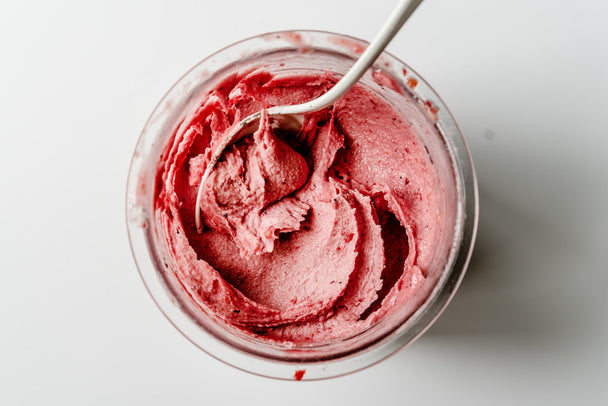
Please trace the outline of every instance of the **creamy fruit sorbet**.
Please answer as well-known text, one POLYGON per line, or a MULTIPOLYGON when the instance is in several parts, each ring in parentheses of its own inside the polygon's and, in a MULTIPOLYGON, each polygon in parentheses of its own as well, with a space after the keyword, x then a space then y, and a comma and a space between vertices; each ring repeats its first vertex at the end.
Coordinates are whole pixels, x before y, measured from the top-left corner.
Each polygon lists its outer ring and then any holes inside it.
POLYGON ((412 106, 396 110, 391 102, 359 83, 333 106, 305 116, 300 129, 262 115, 259 128, 227 148, 203 186, 201 209, 204 229, 198 234, 194 220, 197 191, 213 151, 231 127, 250 114, 277 105, 296 104, 314 99, 329 89, 338 80, 332 73, 291 73, 273 74, 261 68, 228 75, 201 99, 196 108, 187 113, 174 133, 159 162, 154 205, 157 227, 165 246, 167 270, 175 275, 184 289, 203 311, 222 321, 228 327, 270 343, 291 346, 325 343, 347 338, 367 329, 390 312, 395 312, 414 299, 427 275, 442 228, 442 190, 436 170, 421 138, 436 131, 431 120, 421 111, 416 100, 381 74, 375 79, 401 102, 412 106))

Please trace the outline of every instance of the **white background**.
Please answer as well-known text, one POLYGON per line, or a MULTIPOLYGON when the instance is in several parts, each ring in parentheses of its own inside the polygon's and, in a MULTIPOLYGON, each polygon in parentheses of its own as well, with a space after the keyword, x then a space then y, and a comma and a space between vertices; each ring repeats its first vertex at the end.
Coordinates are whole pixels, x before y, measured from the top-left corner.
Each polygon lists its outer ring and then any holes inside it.
POLYGON ((394 1, 209 1, 1 2, 0 19, 0 405, 149 405, 286 404, 535 405, 608 404, 608 130, 608 3, 604 1, 514 0, 508 1, 426 0, 388 49, 423 75, 449 105, 469 143, 479 178, 481 211, 478 241, 470 269, 457 296, 437 323, 418 341, 380 365, 346 377, 312 383, 275 381, 240 372, 206 355, 181 336, 159 312, 142 284, 130 253, 124 218, 125 183, 131 154, 149 114, 174 81, 205 56, 239 39, 269 31, 300 28, 330 30, 370 40, 393 7, 394 1))

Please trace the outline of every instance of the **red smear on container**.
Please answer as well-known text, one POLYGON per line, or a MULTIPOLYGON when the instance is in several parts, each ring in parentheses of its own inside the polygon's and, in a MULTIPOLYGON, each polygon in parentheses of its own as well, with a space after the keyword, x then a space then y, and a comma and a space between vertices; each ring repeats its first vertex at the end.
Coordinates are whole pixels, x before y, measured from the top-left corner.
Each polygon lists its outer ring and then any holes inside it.
POLYGON ((353 52, 357 54, 362 54, 365 50, 367 46, 366 45, 354 40, 346 38, 333 38, 329 40, 338 46, 342 46, 345 47, 349 49, 353 52))
POLYGON ((431 102, 427 100, 428 101, 425 101, 426 106, 428 107, 430 112, 435 115, 436 115, 439 110, 440 109, 431 102))
POLYGON ((407 83, 408 87, 412 88, 412 89, 416 87, 418 83, 418 82, 415 78, 411 78, 411 77, 407 79, 407 83))
POLYGON ((302 36, 298 33, 292 32, 285 32, 284 34, 284 38, 292 43, 297 46, 302 46, 303 44, 302 36))
POLYGON ((300 381, 301 381, 306 371, 307 370, 296 370, 294 374, 294 376, 295 380, 300 381))

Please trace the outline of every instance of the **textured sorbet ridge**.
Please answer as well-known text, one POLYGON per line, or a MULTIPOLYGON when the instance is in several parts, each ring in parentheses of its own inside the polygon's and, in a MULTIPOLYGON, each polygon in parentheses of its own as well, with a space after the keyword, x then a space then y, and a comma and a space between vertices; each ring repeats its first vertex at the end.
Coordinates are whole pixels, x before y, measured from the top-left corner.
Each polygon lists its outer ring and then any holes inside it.
MULTIPOLYGON (((166 242, 168 267, 199 306, 244 333, 272 343, 291 345, 326 342, 351 336, 367 328, 414 297, 424 282, 441 226, 440 186, 436 172, 418 134, 435 130, 419 111, 417 117, 402 117, 387 101, 359 84, 332 107, 306 116, 300 131, 274 126, 265 114, 257 131, 228 147, 204 186, 201 208, 206 229, 198 235, 194 222, 196 193, 211 153, 231 126, 253 112, 276 105, 301 103, 319 96, 336 83, 331 74, 275 76, 267 72, 251 71, 230 75, 209 92, 175 132, 159 166, 154 209, 160 237, 166 242)), ((415 104, 410 96, 401 94, 402 99, 415 104)))

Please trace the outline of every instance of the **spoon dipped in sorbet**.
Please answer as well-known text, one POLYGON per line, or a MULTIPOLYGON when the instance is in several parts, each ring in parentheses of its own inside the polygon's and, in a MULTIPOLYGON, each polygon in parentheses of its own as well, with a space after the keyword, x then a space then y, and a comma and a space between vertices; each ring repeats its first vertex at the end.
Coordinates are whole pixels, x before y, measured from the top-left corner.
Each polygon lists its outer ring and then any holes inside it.
POLYGON ((195 207, 195 220, 196 228, 199 235, 203 230, 203 224, 201 218, 201 204, 205 182, 209 177, 213 169, 226 148, 232 143, 244 136, 253 133, 259 126, 263 113, 277 126, 301 126, 305 114, 321 110, 333 104, 344 96, 358 81, 371 66, 389 43, 417 8, 423 0, 401 0, 371 43, 345 75, 328 91, 319 97, 304 103, 293 105, 275 106, 263 111, 259 111, 248 116, 231 127, 223 139, 214 151, 204 172, 198 189, 195 207))

